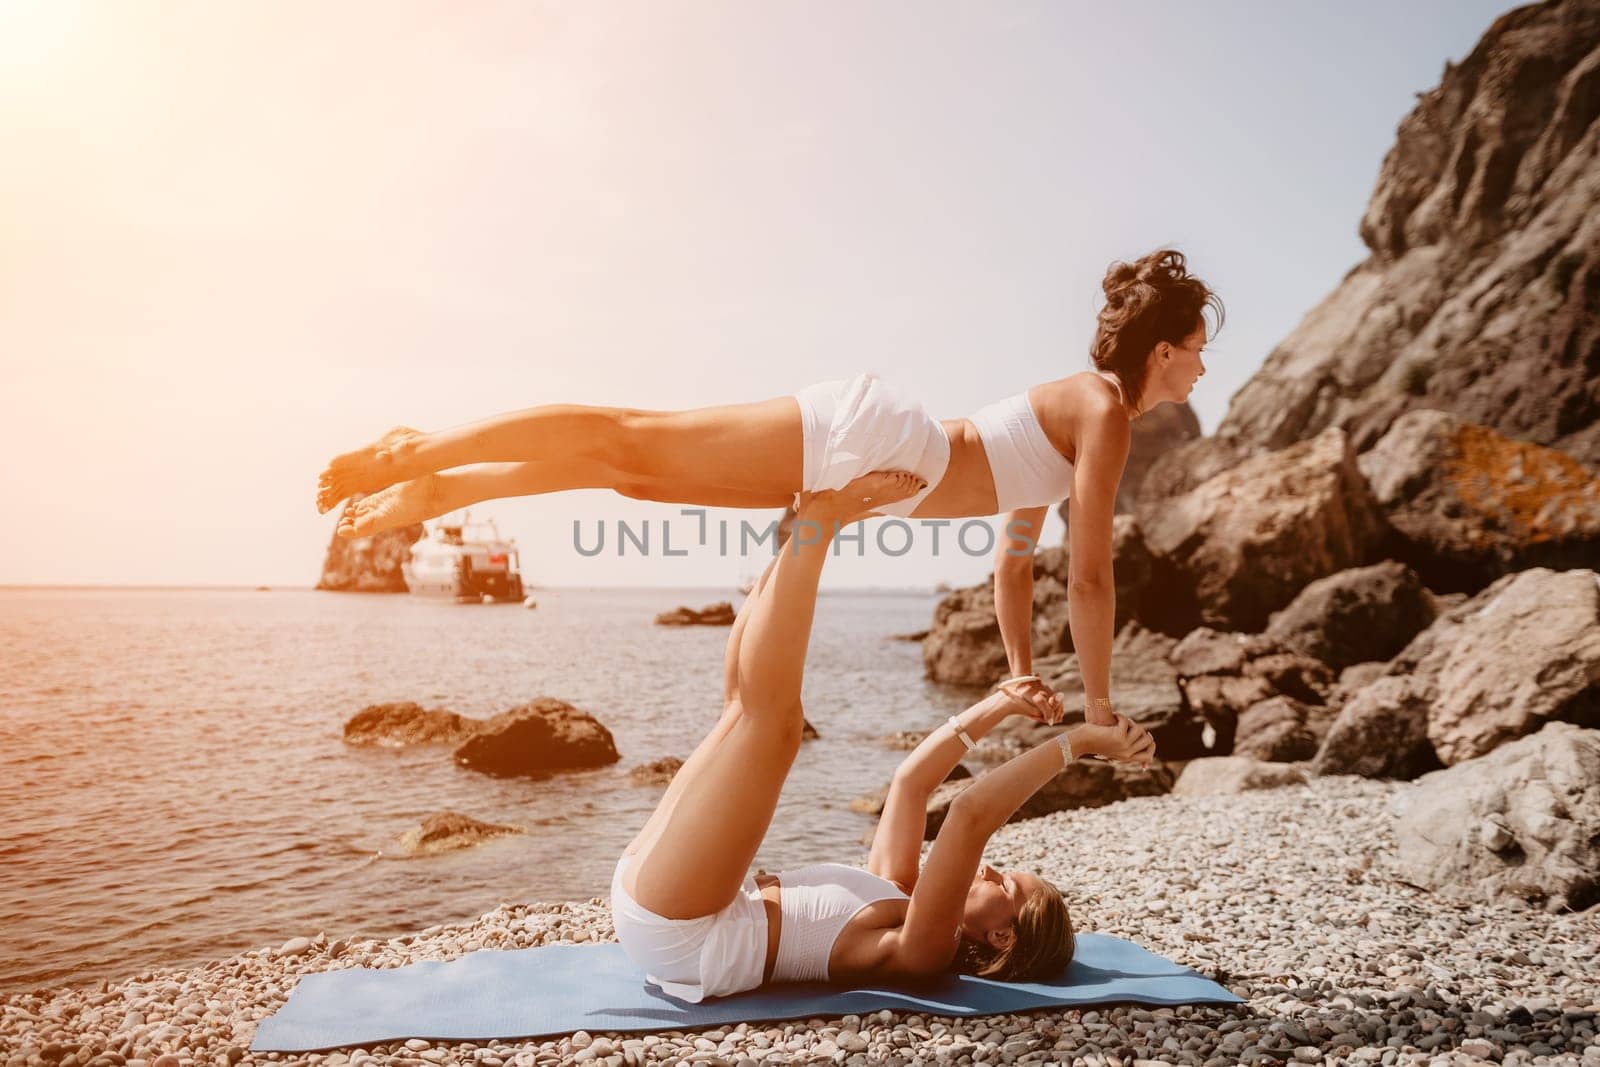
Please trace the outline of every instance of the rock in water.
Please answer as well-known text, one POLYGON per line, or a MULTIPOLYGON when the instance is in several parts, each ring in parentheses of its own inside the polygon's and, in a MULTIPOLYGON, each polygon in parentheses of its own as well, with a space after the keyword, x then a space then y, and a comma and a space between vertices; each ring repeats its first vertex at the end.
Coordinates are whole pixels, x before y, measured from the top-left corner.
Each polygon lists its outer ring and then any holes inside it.
POLYGON ((447 811, 425 817, 419 826, 407 831, 400 836, 398 844, 402 853, 413 856, 429 855, 470 847, 494 837, 523 832, 517 827, 483 822, 454 811, 447 811))
POLYGON ((538 777, 564 770, 592 768, 616 763, 619 758, 611 732, 588 713, 555 698, 541 697, 530 703, 499 714, 484 722, 477 732, 453 752, 458 764, 492 775, 538 777))
POLYGON ((1450 895, 1487 900, 1509 894, 1549 906, 1582 909, 1600 901, 1600 732, 1565 723, 1551 723, 1535 734, 1504 746, 1490 754, 1422 777, 1410 793, 1396 797, 1397 862, 1406 881, 1450 895))
POLYGON ((371 746, 400 747, 419 744, 440 743, 457 744, 475 732, 481 722, 443 709, 424 709, 414 702, 400 702, 366 706, 344 724, 343 737, 346 743, 371 746))
POLYGON ((1562 452, 1505 437, 1441 411, 1423 410, 1406 413, 1359 462, 1392 529, 1390 553, 1414 566, 1431 589, 1475 592, 1502 574, 1535 566, 1565 569, 1600 561, 1600 475, 1562 452))
POLYGON ((667 786, 684 763, 679 757, 667 756, 632 768, 629 773, 630 781, 639 785, 667 786))
POLYGON ((371 538, 345 539, 334 535, 330 541, 321 575, 316 586, 317 590, 393 593, 404 593, 409 591, 402 572, 402 564, 409 559, 411 546, 424 536, 424 526, 417 524, 381 533, 371 538))
POLYGON ((1338 425, 1350 433, 1358 451, 1366 451, 1404 411, 1424 407, 1445 409, 1510 437, 1559 448, 1592 467, 1600 467, 1600 133, 1600 5, 1593 0, 1560 0, 1517 8, 1498 18, 1461 64, 1447 64, 1443 78, 1401 123, 1359 229, 1371 253, 1270 355, 1259 372, 1235 395, 1217 433, 1239 436, 1257 448, 1280 448, 1338 425))
POLYGON ((674 626, 706 625, 711 626, 731 626, 735 620, 736 614, 730 602, 719 602, 698 610, 687 607, 680 607, 668 612, 657 614, 655 621, 655 625, 674 626))

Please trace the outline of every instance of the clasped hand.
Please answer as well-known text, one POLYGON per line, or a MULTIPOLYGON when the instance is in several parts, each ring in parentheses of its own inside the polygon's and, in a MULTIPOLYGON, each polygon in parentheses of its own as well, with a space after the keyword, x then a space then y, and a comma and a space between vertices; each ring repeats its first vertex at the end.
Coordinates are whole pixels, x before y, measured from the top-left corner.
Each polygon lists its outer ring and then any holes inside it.
POLYGON ((1096 754, 1114 762, 1136 763, 1148 769, 1153 759, 1156 744, 1148 731, 1121 714, 1115 714, 1115 723, 1108 725, 1083 724, 1077 736, 1085 740, 1084 751, 1096 754))
POLYGON ((1014 698, 1021 706, 1022 712, 1034 720, 1047 725, 1053 725, 1060 722, 1064 714, 1064 707, 1060 695, 1037 678, 1004 683, 1000 687, 1001 691, 1014 698))

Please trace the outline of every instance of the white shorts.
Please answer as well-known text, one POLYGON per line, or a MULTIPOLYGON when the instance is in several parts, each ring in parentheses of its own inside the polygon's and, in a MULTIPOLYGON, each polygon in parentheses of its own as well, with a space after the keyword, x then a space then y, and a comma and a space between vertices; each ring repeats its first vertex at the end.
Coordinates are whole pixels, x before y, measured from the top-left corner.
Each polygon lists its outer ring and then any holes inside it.
POLYGON ((803 485, 806 491, 839 489, 863 474, 883 470, 911 470, 926 480, 926 488, 910 498, 876 509, 886 515, 909 516, 944 476, 950 457, 949 439, 941 423, 927 414, 920 402, 868 372, 852 378, 815 384, 796 393, 802 416, 804 450, 803 485))
POLYGON ((643 908, 622 888, 623 871, 637 856, 624 854, 616 866, 611 887, 612 916, 618 939, 632 962, 645 972, 646 979, 673 997, 695 1004, 708 997, 726 996, 762 985, 768 936, 766 914, 754 877, 748 875, 733 901, 714 915, 690 919, 669 919, 643 908))

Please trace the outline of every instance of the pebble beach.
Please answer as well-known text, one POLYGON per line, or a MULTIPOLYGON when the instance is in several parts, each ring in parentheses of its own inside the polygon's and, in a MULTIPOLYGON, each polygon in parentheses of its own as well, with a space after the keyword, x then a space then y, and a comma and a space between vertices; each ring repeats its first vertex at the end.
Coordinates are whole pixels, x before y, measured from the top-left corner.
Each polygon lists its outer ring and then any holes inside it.
POLYGON ((280 1007, 303 974, 349 967, 389 968, 476 951, 614 939, 607 900, 505 903, 474 921, 383 940, 331 940, 316 931, 191 969, 140 973, 126 980, 9 994, 0 999, 0 1054, 6 1067, 189 1067, 200 1064, 345 1063, 536 1065, 589 1062, 615 1067, 651 1063, 1051 1063, 1119 1067, 1142 1063, 1565 1064, 1599 1067, 1600 909, 1552 914, 1516 902, 1465 903, 1422 891, 1393 877, 1392 799, 1410 784, 1328 776, 1301 786, 1206 798, 1145 797, 1008 825, 991 840, 987 861, 1036 871, 1063 887, 1078 928, 1123 936, 1215 979, 1246 1000, 1241 1006, 1153 1008, 1126 1005, 964 1019, 892 1012, 661 1033, 578 1033, 550 1038, 443 1043, 412 1039, 312 1055, 247 1052, 258 1022, 280 1007))

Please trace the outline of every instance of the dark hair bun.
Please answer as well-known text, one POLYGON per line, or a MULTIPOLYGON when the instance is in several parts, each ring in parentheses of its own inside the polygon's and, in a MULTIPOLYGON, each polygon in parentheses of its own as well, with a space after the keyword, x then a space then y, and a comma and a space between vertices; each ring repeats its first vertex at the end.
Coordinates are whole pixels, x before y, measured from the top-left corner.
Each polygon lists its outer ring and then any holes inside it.
POLYGON ((1091 347, 1091 361, 1096 368, 1116 373, 1136 407, 1143 389, 1147 359, 1152 349, 1161 342, 1179 343, 1203 323, 1206 308, 1214 311, 1219 329, 1224 312, 1220 299, 1203 281, 1188 272, 1185 254, 1174 249, 1160 249, 1131 262, 1114 262, 1107 270, 1101 285, 1107 302, 1099 312, 1097 331, 1091 347))

